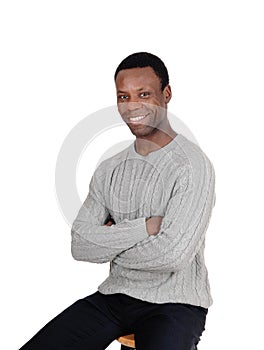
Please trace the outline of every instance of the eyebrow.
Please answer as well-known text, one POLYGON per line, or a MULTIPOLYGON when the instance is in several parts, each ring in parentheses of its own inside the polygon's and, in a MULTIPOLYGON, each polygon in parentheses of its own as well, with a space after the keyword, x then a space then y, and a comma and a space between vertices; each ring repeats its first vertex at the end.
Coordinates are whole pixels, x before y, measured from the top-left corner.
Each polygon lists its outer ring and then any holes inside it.
POLYGON ((125 91, 117 90, 117 93, 125 93, 125 91))
MULTIPOLYGON (((148 89, 149 88, 145 88, 143 87, 138 89, 135 91, 139 91, 137 92, 144 90, 148 89)), ((118 90, 117 89, 117 93, 126 93, 126 91, 118 90)))

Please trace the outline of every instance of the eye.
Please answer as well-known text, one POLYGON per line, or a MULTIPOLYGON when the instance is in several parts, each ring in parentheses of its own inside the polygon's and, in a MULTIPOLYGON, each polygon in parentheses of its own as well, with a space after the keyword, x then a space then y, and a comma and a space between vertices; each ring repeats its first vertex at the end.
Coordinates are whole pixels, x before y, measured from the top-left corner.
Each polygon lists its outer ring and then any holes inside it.
POLYGON ((128 96, 126 95, 119 95, 118 98, 119 100, 124 101, 128 99, 128 96))
POLYGON ((140 97, 144 97, 142 98, 147 97, 151 94, 150 93, 146 91, 141 93, 140 92, 140 97))

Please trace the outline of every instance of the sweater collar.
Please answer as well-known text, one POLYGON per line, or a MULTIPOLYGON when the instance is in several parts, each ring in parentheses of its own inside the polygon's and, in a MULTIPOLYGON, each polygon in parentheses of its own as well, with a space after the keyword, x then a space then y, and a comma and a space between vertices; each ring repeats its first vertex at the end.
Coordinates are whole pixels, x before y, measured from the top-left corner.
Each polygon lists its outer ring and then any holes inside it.
POLYGON ((135 151, 135 139, 129 147, 129 152, 133 157, 137 157, 143 159, 147 159, 159 156, 160 154, 164 154, 174 147, 175 147, 175 143, 178 141, 182 134, 178 133, 177 134, 169 143, 162 147, 154 151, 152 151, 148 154, 144 156, 135 151))

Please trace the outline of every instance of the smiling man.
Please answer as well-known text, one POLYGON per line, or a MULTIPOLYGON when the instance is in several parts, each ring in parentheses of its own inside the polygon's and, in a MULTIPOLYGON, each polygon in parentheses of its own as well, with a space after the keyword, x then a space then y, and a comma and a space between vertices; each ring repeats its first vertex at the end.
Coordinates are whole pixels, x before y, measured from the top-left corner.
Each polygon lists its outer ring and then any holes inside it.
POLYGON ((143 54, 136 54, 129 57, 123 62, 119 66, 116 71, 115 75, 118 109, 123 119, 127 124, 131 131, 136 137, 136 143, 137 149, 142 149, 143 153, 155 149, 163 146, 176 136, 176 132, 171 127, 168 120, 166 110, 171 97, 171 91, 167 69, 159 60, 156 61, 151 55, 143 54), (144 57, 146 60, 147 56, 149 60, 152 57, 154 68, 150 66, 145 66, 144 57), (135 59, 140 60, 141 57, 143 67, 130 68, 135 65, 135 59), (145 140, 151 141, 153 143, 145 142, 145 140))
POLYGON ((77 260, 98 263, 110 262, 110 270, 108 278, 100 285, 95 293, 75 302, 47 324, 27 343, 20 349, 93 350, 105 349, 113 340, 122 335, 134 333, 137 350, 194 350, 204 330, 208 309, 212 304, 208 275, 204 259, 205 236, 215 201, 215 172, 211 162, 200 147, 172 129, 167 116, 167 106, 172 96, 168 73, 164 63, 155 55, 140 51, 125 58, 116 69, 115 76, 118 109, 122 118, 136 138, 128 147, 102 162, 95 171, 89 184, 89 192, 72 225, 72 255, 77 260))

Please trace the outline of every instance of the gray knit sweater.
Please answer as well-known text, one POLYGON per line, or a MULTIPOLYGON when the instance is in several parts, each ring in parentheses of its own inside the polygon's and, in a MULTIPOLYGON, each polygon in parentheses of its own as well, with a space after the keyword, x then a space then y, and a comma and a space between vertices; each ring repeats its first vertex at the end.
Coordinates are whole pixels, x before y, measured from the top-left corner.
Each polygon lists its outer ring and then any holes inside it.
POLYGON ((109 277, 97 288, 102 294, 123 293, 139 299, 155 303, 175 302, 192 304, 208 308, 213 301, 211 296, 207 270, 204 259, 205 235, 215 201, 215 172, 212 164, 200 147, 178 132, 174 139, 166 145, 144 156, 135 151, 135 141, 122 151, 100 163, 90 181, 89 192, 74 221, 71 228, 72 242, 71 249, 74 259, 98 263, 112 262, 109 277), (154 236, 148 236, 145 219, 152 216, 163 216, 159 233, 154 236), (111 216, 116 223, 111 226, 103 226, 111 216))

